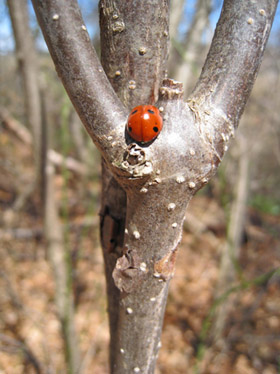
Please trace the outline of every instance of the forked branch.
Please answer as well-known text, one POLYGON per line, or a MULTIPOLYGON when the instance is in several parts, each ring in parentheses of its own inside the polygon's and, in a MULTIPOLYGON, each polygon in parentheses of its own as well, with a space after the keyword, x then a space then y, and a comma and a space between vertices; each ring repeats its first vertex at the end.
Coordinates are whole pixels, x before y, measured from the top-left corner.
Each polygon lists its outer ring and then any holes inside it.
POLYGON ((114 137, 115 141, 119 141, 123 144, 123 130, 125 121, 127 114, 125 109, 115 93, 105 74, 95 51, 93 47, 85 25, 82 18, 78 4, 75 0, 32 0, 35 11, 40 25, 58 74, 72 102, 89 134, 101 152, 105 159, 112 158, 112 152, 108 152, 109 147, 111 151, 111 143, 107 138, 114 137))

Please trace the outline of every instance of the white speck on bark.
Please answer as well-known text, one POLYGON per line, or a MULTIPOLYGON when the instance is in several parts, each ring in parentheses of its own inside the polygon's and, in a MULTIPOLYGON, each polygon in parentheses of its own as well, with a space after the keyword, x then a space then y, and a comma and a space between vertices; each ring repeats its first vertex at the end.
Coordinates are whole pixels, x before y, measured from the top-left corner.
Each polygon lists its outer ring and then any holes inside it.
POLYGON ((173 211, 175 209, 176 205, 175 203, 172 203, 168 204, 168 208, 167 206, 168 211, 173 211))
POLYGON ((185 182, 185 180, 184 176, 177 176, 176 181, 179 185, 180 184, 184 182, 185 182))
POLYGON ((112 28, 113 32, 117 32, 121 33, 125 28, 125 26, 124 22, 120 21, 117 21, 113 23, 112 28))
POLYGON ((134 82, 133 84, 129 84, 129 89, 134 90, 136 87, 136 83, 134 82))
POLYGON ((160 184, 162 182, 161 178, 157 177, 158 178, 155 178, 154 182, 158 184, 160 184))
POLYGON ((134 233, 133 234, 134 238, 138 240, 139 238, 140 240, 140 233, 136 230, 132 232, 134 233))
POLYGON ((142 262, 140 265, 140 270, 144 272, 147 270, 147 266, 145 262, 142 262))
POLYGON ((147 53, 147 49, 144 47, 140 47, 139 50, 138 49, 140 55, 145 55, 147 53))
POLYGON ((140 190, 141 193, 147 193, 148 191, 149 190, 145 187, 142 187, 140 190))
POLYGON ((190 155, 194 156, 195 155, 195 151, 192 147, 189 152, 190 154, 190 155))

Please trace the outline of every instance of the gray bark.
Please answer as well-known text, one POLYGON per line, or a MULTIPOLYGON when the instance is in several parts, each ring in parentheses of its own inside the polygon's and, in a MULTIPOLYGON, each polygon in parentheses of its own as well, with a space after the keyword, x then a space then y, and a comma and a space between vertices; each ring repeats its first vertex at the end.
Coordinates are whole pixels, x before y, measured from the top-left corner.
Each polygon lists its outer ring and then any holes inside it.
POLYGON ((103 156, 103 205, 101 225, 101 234, 105 260, 111 332, 111 372, 115 374, 136 373, 154 373, 169 282, 173 275, 178 244, 180 240, 186 207, 190 199, 214 174, 227 148, 228 141, 234 132, 254 82, 268 36, 277 4, 276 0, 261 0, 256 3, 237 0, 226 0, 202 74, 187 104, 183 100, 182 85, 167 79, 160 83, 165 76, 169 2, 162 0, 148 0, 143 10, 143 1, 129 2, 106 0, 100 2, 102 62, 112 85, 109 83, 92 47, 77 5, 75 1, 33 0, 35 10, 57 70, 72 101, 90 135, 103 156), (158 96, 164 122, 163 130, 155 141, 145 146, 134 143, 124 131, 129 108, 137 104, 155 103, 158 96))
MULTIPOLYGON (((167 56, 168 20, 168 8, 163 1, 155 1, 148 4, 137 0, 133 3, 118 1, 100 1, 101 59, 105 71, 115 91, 125 105, 131 109, 139 103, 153 103, 158 99, 159 87, 164 76, 167 56), (145 26, 140 22, 134 22, 135 18, 140 19, 144 13, 146 18, 145 26), (116 32, 116 24, 123 25, 124 29, 116 32)), ((107 166, 103 162, 102 195, 102 209, 101 236, 105 263, 108 292, 111 341, 110 354, 111 372, 120 372, 124 371, 125 360, 130 354, 128 347, 137 343, 135 347, 135 362, 139 362, 137 355, 143 355, 142 359, 151 371, 155 364, 155 358, 151 363, 151 357, 155 357, 158 349, 157 345, 159 340, 163 313, 158 314, 157 322, 145 309, 141 312, 136 303, 139 295, 135 294, 133 300, 127 300, 129 306, 120 308, 121 304, 121 294, 114 281, 112 276, 117 260, 123 253, 125 223, 127 219, 127 198, 126 193, 120 184, 114 178, 107 166), (148 350, 143 347, 146 343, 146 330, 142 331, 143 318, 138 317, 142 315, 149 321, 147 329, 153 329, 154 338, 148 350), (125 310, 131 310, 135 308, 138 312, 134 319, 125 310), (139 336, 135 340, 135 335, 130 333, 133 324, 133 329, 139 336)), ((157 303, 165 302, 167 292, 162 292, 162 298, 157 303)), ((116 280, 122 277, 122 268, 119 275, 116 271, 113 275, 116 280)), ((124 274, 130 272, 128 263, 128 269, 124 269, 124 274)), ((132 366, 133 360, 132 355, 130 360, 132 366)), ((143 258, 142 267, 146 263, 143 258)), ((154 300, 150 305, 156 304, 154 300)), ((138 269, 141 263, 137 263, 138 269)), ((138 368, 137 363, 133 367, 138 368)))

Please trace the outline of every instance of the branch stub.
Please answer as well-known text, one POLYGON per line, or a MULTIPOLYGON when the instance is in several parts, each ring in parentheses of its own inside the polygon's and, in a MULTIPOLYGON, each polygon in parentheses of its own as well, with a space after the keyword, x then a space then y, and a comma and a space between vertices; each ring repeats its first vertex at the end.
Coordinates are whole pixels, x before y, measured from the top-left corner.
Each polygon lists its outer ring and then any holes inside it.
POLYGON ((163 80, 163 83, 161 88, 160 89, 160 99, 163 100, 182 100, 183 98, 184 91, 183 90, 183 84, 180 82, 168 78, 163 80))

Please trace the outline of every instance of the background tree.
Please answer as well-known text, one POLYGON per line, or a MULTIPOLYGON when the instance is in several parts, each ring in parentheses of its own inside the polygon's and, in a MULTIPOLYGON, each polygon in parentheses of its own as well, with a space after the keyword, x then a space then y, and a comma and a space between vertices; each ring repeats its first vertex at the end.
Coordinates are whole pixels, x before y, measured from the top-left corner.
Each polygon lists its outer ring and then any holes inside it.
POLYGON ((177 80, 183 82, 187 96, 191 90, 191 84, 195 83, 193 77, 197 76, 197 65, 198 59, 201 54, 203 49, 202 44, 202 37, 210 23, 209 17, 213 7, 213 0, 200 0, 196 2, 194 15, 193 16, 188 30, 182 42, 179 42, 178 27, 180 23, 180 17, 182 19, 184 2, 176 1, 171 2, 170 36, 171 40, 171 49, 170 53, 171 57, 168 64, 170 74, 177 80))
POLYGON ((7 2, 12 23, 16 47, 17 55, 18 67, 20 71, 24 88, 25 96, 25 106, 26 116, 28 120, 28 124, 32 132, 33 138, 33 152, 35 167, 35 173, 34 180, 25 189, 16 203, 16 208, 20 208, 27 198, 36 187, 40 192, 42 189, 41 161, 41 116, 40 93, 40 83, 38 77, 38 72, 37 59, 32 36, 29 26, 29 19, 27 6, 25 2, 21 2, 10 0, 7 2))

